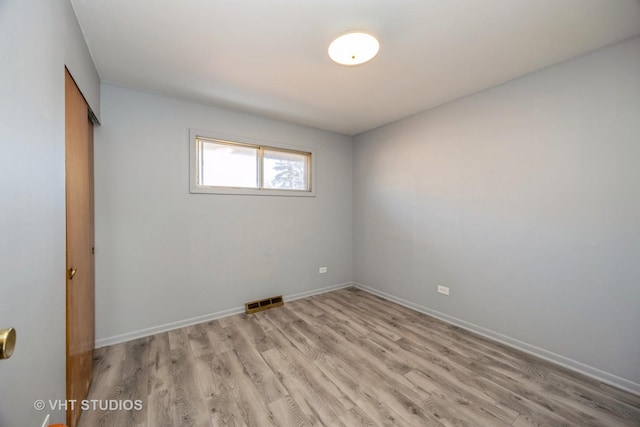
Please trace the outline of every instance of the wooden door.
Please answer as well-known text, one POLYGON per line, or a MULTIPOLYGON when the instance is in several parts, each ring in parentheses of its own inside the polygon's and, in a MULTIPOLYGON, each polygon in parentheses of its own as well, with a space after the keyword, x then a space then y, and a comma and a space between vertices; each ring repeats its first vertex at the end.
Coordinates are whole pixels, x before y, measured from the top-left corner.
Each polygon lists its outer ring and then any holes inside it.
POLYGON ((93 126, 89 119, 88 106, 68 71, 66 71, 65 93, 66 129, 66 192, 67 256, 66 307, 67 363, 66 369, 67 397, 68 401, 75 401, 76 405, 67 405, 67 426, 76 427, 80 413, 80 401, 86 398, 91 381, 94 344, 94 256, 93 167, 93 126))

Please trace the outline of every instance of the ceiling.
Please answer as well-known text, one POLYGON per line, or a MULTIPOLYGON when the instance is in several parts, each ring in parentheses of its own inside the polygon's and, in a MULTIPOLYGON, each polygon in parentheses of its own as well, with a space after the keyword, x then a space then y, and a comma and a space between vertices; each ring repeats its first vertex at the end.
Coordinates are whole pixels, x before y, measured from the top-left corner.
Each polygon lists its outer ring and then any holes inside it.
POLYGON ((262 116, 350 135, 356 134, 439 105, 598 48, 640 34, 640 0, 172 0, 71 0, 95 63, 102 80, 195 101, 239 110, 262 116), (327 47, 335 37, 352 30, 362 30, 375 35, 380 40, 380 52, 372 62, 354 67, 338 66, 328 58, 327 47))

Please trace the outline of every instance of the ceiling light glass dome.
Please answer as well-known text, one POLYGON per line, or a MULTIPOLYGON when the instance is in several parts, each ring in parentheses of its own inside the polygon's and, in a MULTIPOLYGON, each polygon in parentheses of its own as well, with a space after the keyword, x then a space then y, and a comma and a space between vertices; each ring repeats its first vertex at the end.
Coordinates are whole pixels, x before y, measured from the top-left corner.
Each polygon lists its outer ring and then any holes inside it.
POLYGON ((352 32, 343 35, 334 40, 330 45, 328 49, 329 57, 336 63, 344 65, 358 65, 369 61, 375 57, 379 50, 379 43, 376 38, 369 34, 358 32, 352 32))

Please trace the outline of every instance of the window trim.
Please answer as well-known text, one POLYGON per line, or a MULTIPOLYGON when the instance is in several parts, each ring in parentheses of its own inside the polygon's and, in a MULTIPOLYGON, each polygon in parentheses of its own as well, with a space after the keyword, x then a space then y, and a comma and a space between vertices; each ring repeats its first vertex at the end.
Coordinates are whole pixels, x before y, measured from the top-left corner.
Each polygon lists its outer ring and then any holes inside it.
POLYGON ((255 195, 264 196, 315 197, 316 193, 316 154, 314 149, 306 147, 290 145, 241 136, 218 133, 194 129, 190 129, 189 135, 190 163, 189 169, 190 193, 195 194, 255 195), (251 188, 204 186, 199 184, 200 159, 198 139, 204 139, 232 145, 243 145, 249 147, 258 148, 257 162, 258 184, 262 184, 263 174, 263 158, 265 149, 286 152, 290 152, 309 155, 310 159, 307 172, 310 190, 288 190, 264 188, 251 188))

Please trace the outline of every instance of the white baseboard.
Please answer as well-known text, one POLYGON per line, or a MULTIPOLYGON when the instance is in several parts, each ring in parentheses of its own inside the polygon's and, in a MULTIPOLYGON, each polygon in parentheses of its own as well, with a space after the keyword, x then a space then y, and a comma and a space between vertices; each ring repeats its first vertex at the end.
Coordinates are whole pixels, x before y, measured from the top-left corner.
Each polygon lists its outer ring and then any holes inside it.
MULTIPOLYGON (((97 339, 95 342, 95 348, 99 348, 129 341, 197 324, 245 312, 245 307, 241 306, 217 312, 165 324, 104 338, 97 339)), ((333 285, 309 291, 287 295, 283 297, 285 301, 291 301, 340 289, 354 286, 353 282, 333 285)))
POLYGON ((503 344, 574 371, 634 394, 640 395, 640 384, 601 370, 558 354, 491 330, 428 308, 412 302, 358 283, 354 283, 354 287, 406 307, 441 320, 503 344))
POLYGON ((346 283, 338 284, 326 287, 304 292, 294 294, 284 297, 285 301, 291 301, 308 297, 325 293, 345 288, 353 287, 356 285, 352 282, 348 282, 346 283))
POLYGON ((241 313, 245 312, 245 307, 242 306, 204 315, 151 327, 109 337, 97 339, 95 342, 95 347, 98 348, 126 342, 156 334, 189 326, 241 313))

